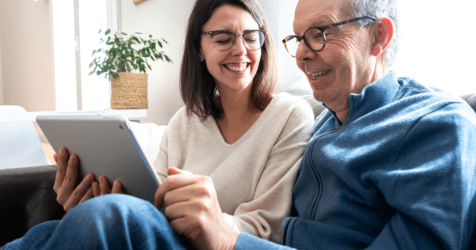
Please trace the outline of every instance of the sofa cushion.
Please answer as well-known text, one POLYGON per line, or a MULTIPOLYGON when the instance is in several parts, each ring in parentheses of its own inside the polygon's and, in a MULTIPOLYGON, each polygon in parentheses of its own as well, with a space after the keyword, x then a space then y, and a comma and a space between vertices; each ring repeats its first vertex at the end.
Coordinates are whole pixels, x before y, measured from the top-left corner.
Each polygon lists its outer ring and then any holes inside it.
POLYGON ((60 219, 65 212, 61 206, 56 202, 56 194, 52 188, 54 184, 56 169, 56 165, 48 165, 48 166, 8 169, 2 169, 0 176, 0 188, 1 192, 0 197, 0 247, 12 241, 23 236, 30 228, 42 222, 54 219, 60 219))
POLYGON ((461 97, 469 104, 472 109, 476 112, 476 93, 472 93, 474 94, 462 95, 461 97))

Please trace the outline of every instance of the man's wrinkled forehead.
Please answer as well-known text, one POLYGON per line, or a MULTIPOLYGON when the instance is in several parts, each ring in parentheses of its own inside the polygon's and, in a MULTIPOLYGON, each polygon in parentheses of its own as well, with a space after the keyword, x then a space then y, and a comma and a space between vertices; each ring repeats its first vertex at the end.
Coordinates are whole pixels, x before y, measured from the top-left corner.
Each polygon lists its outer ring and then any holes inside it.
POLYGON ((331 24, 336 22, 341 21, 344 12, 342 7, 349 3, 349 0, 299 0, 296 8, 294 21, 293 24, 294 31, 297 33, 302 32, 311 27, 322 26, 331 24))

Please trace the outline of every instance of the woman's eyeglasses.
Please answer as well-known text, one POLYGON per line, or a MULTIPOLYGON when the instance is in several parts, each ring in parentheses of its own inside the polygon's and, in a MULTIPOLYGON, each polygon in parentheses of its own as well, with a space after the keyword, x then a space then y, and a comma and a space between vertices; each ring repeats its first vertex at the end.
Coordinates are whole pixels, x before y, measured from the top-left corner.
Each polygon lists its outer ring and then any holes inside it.
POLYGON ((227 51, 231 49, 234 45, 238 36, 242 36, 243 43, 247 50, 254 51, 259 49, 263 46, 267 32, 260 30, 248 30, 241 34, 236 34, 230 31, 221 30, 214 31, 202 32, 201 35, 210 35, 211 40, 215 48, 220 51, 227 51))

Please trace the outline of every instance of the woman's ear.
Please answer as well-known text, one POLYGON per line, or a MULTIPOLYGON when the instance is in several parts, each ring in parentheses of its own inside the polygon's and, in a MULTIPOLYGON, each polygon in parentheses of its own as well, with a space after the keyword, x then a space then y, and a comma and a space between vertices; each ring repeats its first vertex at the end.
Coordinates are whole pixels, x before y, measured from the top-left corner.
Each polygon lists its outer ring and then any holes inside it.
POLYGON ((205 59, 203 55, 203 53, 201 49, 200 50, 199 56, 200 62, 203 62, 205 59))
POLYGON ((394 32, 394 28, 393 23, 390 19, 386 18, 382 18, 377 21, 377 29, 374 33, 374 41, 372 47, 371 54, 374 56, 378 56, 383 53, 388 46, 391 41, 393 37, 394 32))

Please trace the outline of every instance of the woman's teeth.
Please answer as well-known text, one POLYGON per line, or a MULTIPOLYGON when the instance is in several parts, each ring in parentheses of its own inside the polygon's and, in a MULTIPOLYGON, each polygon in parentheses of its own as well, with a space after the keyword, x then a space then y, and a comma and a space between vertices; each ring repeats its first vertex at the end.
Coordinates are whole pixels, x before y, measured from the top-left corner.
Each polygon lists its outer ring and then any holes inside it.
POLYGON ((248 63, 241 63, 239 64, 227 64, 223 65, 228 69, 236 72, 241 72, 245 70, 246 70, 246 69, 248 65, 248 63))
POLYGON ((329 71, 322 72, 310 73, 309 72, 307 73, 311 75, 313 80, 316 80, 320 78, 324 75, 328 74, 331 70, 327 70, 329 71))

